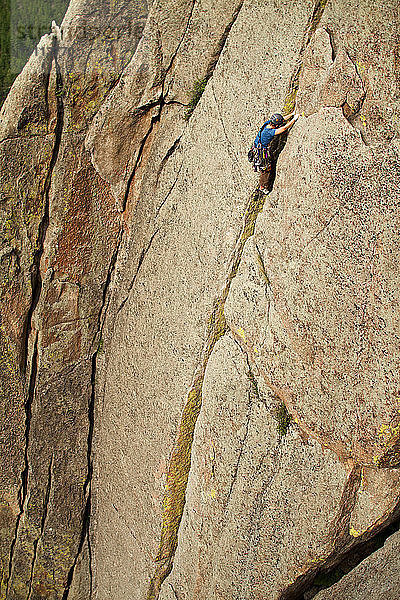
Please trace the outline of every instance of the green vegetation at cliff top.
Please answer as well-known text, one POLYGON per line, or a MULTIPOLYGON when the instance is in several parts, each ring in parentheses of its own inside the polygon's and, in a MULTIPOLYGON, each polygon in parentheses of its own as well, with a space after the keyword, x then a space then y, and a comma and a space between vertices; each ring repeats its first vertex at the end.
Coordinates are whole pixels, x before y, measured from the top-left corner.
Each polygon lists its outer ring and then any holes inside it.
POLYGON ((42 35, 50 32, 52 19, 59 25, 69 4, 68 0, 0 0, 0 107, 3 102, 15 78, 21 71, 42 35))

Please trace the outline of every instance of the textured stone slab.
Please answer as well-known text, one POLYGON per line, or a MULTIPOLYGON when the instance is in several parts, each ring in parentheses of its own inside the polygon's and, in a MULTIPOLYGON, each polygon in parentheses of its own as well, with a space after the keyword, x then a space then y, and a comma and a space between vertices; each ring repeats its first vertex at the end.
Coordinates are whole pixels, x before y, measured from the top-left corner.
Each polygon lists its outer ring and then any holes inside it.
POLYGON ((96 174, 82 145, 87 125, 131 56, 141 32, 141 22, 146 15, 146 3, 138 11, 128 1, 104 5, 79 0, 70 4, 62 30, 53 25, 53 33, 42 38, 37 49, 14 84, 0 114, 2 198, 2 330, 1 335, 4 389, 1 394, 6 420, 4 424, 1 499, 2 567, 0 596, 11 600, 46 598, 55 600, 68 595, 76 566, 79 576, 70 597, 90 593, 87 541, 83 544, 88 528, 91 468, 90 461, 94 370, 93 355, 98 349, 99 316, 104 300, 104 288, 119 233, 120 218, 108 185, 96 174), (138 29, 132 28, 130 34, 113 41, 104 34, 105 26, 114 14, 116 27, 127 18, 138 18, 138 29), (88 35, 88 19, 96 35, 88 35))
POLYGON ((399 422, 396 371, 399 363, 398 328, 397 258, 399 239, 397 233, 398 148, 393 143, 384 154, 374 154, 363 142, 338 109, 326 108, 302 121, 292 134, 280 159, 275 191, 258 221, 254 240, 265 275, 268 312, 268 323, 257 321, 252 300, 242 302, 243 294, 239 278, 233 282, 228 316, 236 328, 242 327, 250 344, 258 350, 258 359, 272 388, 284 398, 297 418, 308 430, 344 457, 353 457, 362 464, 374 466, 399 422), (251 318, 251 334, 245 321, 251 318))
MULTIPOLYGON (((186 501, 173 571, 163 584, 161 599, 277 598, 336 552, 346 551, 390 517, 398 498, 399 434, 399 197, 398 10, 397 1, 368 3, 351 0, 312 2, 164 0, 155 1, 142 38, 148 3, 72 1, 61 29, 45 37, 14 86, 0 113, 2 200, 0 361, 2 368, 1 409, 6 415, 1 442, 1 596, 11 600, 58 600, 155 599, 161 579, 171 565, 185 490, 186 501), (265 116, 281 109, 290 84, 296 83, 301 63, 297 109, 302 113, 279 160, 275 185, 238 266, 232 266, 232 253, 250 234, 248 203, 256 182, 245 154, 265 116), (208 83, 189 122, 184 117, 196 82, 208 83), (191 456, 190 435, 203 399, 191 456), (295 421, 281 437, 287 417, 283 401, 295 421), (174 494, 162 498, 175 486, 182 492, 178 509, 174 494), (81 37, 88 26, 100 35, 81 37)), ((348 587, 375 598, 377 586, 369 577, 368 588, 348 587)), ((387 576, 395 581, 395 565, 387 576)))
POLYGON ((185 510, 179 534, 178 548, 172 573, 164 584, 163 589, 173 586, 178 597, 184 599, 216 599, 222 597, 263 598, 278 599, 282 591, 301 574, 331 552, 335 538, 339 504, 348 475, 346 467, 339 463, 335 454, 323 449, 316 441, 303 439, 294 423, 284 436, 280 436, 278 419, 279 401, 262 385, 260 389, 238 344, 228 333, 217 343, 208 363, 203 388, 203 406, 197 423, 192 455, 192 467, 189 479, 185 510))

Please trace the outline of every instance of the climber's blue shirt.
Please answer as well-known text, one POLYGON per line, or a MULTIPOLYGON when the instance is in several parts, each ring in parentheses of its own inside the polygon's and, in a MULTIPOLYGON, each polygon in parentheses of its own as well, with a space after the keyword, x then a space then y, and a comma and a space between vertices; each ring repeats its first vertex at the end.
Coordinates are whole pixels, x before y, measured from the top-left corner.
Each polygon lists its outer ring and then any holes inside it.
MULTIPOLYGON (((270 143, 275 134, 276 130, 277 129, 271 129, 265 126, 261 134, 261 144, 264 148, 268 146, 270 143)), ((258 133, 255 139, 254 144, 256 147, 260 141, 260 134, 258 133)))

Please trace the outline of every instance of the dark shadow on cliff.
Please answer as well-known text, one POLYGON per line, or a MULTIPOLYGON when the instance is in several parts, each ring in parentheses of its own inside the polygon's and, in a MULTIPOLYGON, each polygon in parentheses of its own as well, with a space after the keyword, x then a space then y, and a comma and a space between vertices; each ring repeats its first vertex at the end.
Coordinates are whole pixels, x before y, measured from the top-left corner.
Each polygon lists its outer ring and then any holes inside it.
POLYGON ((376 528, 375 532, 368 532, 358 538, 354 546, 347 550, 338 546, 326 560, 324 565, 310 571, 302 576, 297 580, 286 590, 280 595, 280 600, 310 600, 316 596, 320 591, 330 588, 353 570, 363 561, 385 545, 386 540, 400 530, 400 501, 391 516, 388 520, 376 528))

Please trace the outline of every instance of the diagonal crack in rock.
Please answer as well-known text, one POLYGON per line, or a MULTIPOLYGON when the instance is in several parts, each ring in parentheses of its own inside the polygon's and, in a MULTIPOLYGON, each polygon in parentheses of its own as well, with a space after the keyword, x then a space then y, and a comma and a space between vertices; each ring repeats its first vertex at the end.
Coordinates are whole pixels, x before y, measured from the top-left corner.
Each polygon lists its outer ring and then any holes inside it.
MULTIPOLYGON (((185 503, 186 488, 190 470, 191 454, 195 425, 201 409, 203 380, 207 363, 216 342, 225 332, 227 327, 224 315, 224 305, 233 279, 237 273, 245 243, 253 235, 257 217, 263 207, 266 195, 256 192, 250 199, 245 212, 242 229, 235 246, 227 276, 225 286, 215 300, 213 310, 208 323, 208 332, 202 355, 202 360, 197 369, 187 397, 187 402, 183 410, 177 441, 171 455, 164 498, 161 536, 159 548, 155 563, 155 569, 148 588, 147 600, 157 600, 163 582, 172 570, 174 557, 178 541, 178 532, 185 503)), ((301 69, 301 58, 307 45, 321 18, 327 0, 318 0, 315 5, 307 26, 300 53, 300 57, 289 84, 289 92, 283 107, 286 114, 293 108, 298 87, 298 80, 301 69)), ((282 140, 281 151, 286 140, 282 140)))

